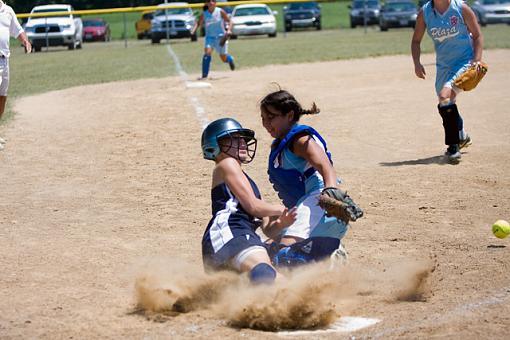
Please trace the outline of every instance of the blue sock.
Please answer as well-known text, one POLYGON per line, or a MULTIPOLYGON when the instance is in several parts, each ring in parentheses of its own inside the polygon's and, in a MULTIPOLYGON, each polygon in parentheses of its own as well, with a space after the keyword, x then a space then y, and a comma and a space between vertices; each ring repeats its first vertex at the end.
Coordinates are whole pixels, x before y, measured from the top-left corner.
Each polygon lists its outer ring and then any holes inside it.
POLYGON ((277 274, 274 268, 268 264, 264 263, 260 263, 251 269, 248 275, 251 283, 256 284, 269 284, 274 282, 277 274))
POLYGON ((213 58, 209 55, 205 54, 203 57, 202 64, 202 77, 205 78, 207 77, 209 72, 211 60, 213 58))
POLYGON ((234 58, 229 54, 227 54, 226 61, 228 63, 230 63, 234 61, 234 58))

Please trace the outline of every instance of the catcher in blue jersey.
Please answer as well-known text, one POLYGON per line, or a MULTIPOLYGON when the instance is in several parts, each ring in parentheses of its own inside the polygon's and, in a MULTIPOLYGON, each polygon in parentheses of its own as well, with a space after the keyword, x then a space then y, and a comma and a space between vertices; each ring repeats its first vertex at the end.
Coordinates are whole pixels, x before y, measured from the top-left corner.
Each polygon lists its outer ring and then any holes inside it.
POLYGON ((425 70, 420 61, 421 50, 419 45, 426 30, 433 41, 436 53, 436 78, 435 87, 439 102, 438 109, 443 121, 445 136, 445 144, 448 146, 445 155, 451 163, 459 163, 461 156, 460 150, 472 143, 470 136, 465 132, 463 121, 456 104, 456 98, 461 89, 456 86, 456 80, 469 68, 474 64, 482 70, 481 64, 483 44, 483 37, 475 15, 468 5, 461 0, 429 0, 421 9, 418 14, 414 33, 412 39, 411 48, 416 76, 425 80, 425 70))
POLYGON ((240 272, 247 272, 252 283, 269 283, 275 280, 277 273, 271 262, 265 245, 255 231, 260 225, 269 238, 295 221, 296 213, 293 209, 287 209, 283 206, 266 203, 262 199, 258 188, 254 181, 242 170, 241 165, 251 162, 256 152, 257 141, 253 130, 243 128, 236 120, 229 118, 223 118, 210 123, 203 132, 201 142, 203 157, 216 163, 213 171, 211 195, 212 203, 212 216, 203 236, 202 243, 202 252, 204 265, 207 270, 217 270, 228 269, 240 272))
POLYGON ((348 223, 362 217, 363 213, 347 194, 337 187, 338 179, 325 141, 319 133, 311 127, 297 123, 303 115, 320 113, 314 102, 311 110, 305 110, 292 94, 283 89, 269 94, 261 100, 260 107, 263 126, 274 139, 271 148, 268 167, 269 180, 287 208, 296 207, 297 214, 296 221, 277 235, 270 251, 274 265, 290 267, 328 258, 334 254, 345 257, 345 252, 340 241, 348 229, 348 223), (324 198, 341 201, 345 211, 344 217, 330 215, 319 203, 324 198))
POLYGON ((202 75, 201 79, 207 79, 209 73, 212 56, 212 51, 216 50, 223 62, 228 63, 232 72, 235 68, 234 58, 228 53, 228 38, 231 37, 233 24, 227 13, 223 9, 216 7, 216 0, 206 0, 206 4, 203 12, 196 23, 191 32, 193 35, 202 24, 205 29, 205 34, 204 53, 202 61, 202 75))

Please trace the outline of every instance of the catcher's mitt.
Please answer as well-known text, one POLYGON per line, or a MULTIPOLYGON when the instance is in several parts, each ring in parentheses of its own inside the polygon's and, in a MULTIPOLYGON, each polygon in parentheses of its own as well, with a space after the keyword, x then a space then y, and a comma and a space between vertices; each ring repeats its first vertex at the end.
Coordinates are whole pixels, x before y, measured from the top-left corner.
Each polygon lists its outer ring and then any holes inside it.
POLYGON ((456 87, 457 87, 465 91, 469 91, 475 88, 485 75, 488 69, 488 65, 483 62, 476 62, 471 65, 468 69, 458 76, 454 83, 456 87))
POLYGON ((348 196, 346 192, 334 187, 328 187, 323 190, 319 198, 318 205, 326 211, 326 215, 335 217, 343 222, 348 223, 351 221, 355 221, 363 216, 363 212, 361 208, 348 196))
POLYGON ((230 33, 225 33, 221 38, 219 42, 219 44, 222 48, 226 43, 229 39, 230 39, 231 35, 230 33))

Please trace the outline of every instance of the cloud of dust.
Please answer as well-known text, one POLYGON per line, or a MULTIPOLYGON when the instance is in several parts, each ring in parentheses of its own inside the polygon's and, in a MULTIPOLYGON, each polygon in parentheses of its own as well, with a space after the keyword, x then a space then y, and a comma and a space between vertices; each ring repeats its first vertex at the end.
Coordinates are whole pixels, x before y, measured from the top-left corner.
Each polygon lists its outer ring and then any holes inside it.
POLYGON ((426 301, 431 292, 430 283, 428 279, 430 275, 435 269, 431 261, 425 261, 415 262, 410 261, 402 263, 388 271, 387 274, 391 278, 390 285, 397 288, 393 290, 393 297, 399 301, 426 301))
POLYGON ((140 309, 150 313, 157 313, 170 314, 183 313, 198 309, 202 309, 218 300, 225 288, 239 279, 237 274, 226 272, 217 273, 214 275, 207 275, 202 268, 183 261, 171 260, 166 261, 161 260, 148 263, 142 268, 135 281, 135 291, 137 304, 140 309))
POLYGON ((147 313, 160 313, 166 315, 173 315, 198 310, 209 309, 216 315, 227 320, 230 327, 247 328, 270 331, 323 328, 331 324, 343 313, 364 303, 365 295, 379 295, 394 301, 423 301, 428 289, 426 282, 431 270, 431 264, 427 262, 413 262, 392 264, 382 272, 369 269, 352 268, 348 265, 331 270, 328 262, 313 264, 286 272, 275 284, 254 286, 249 281, 246 276, 228 272, 209 274, 204 273, 202 268, 185 262, 172 260, 164 262, 156 262, 145 266, 135 281, 135 288, 138 306, 147 313))
POLYGON ((323 328, 334 322, 338 316, 337 303, 343 299, 355 294, 352 284, 353 280, 349 269, 345 267, 330 272, 328 263, 319 263, 304 267, 285 273, 285 277, 272 285, 259 286, 255 287, 244 281, 242 286, 237 291, 224 294, 216 307, 219 313, 228 320, 230 325, 234 327, 256 329, 270 331, 323 328))

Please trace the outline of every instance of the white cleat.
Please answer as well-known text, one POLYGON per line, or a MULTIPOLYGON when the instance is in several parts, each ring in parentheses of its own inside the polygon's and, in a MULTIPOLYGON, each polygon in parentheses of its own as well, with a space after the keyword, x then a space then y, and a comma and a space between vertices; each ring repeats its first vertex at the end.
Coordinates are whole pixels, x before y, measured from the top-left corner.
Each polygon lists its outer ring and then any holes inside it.
POLYGON ((339 246, 330 256, 330 270, 335 270, 333 269, 339 268, 347 264, 348 258, 348 254, 342 243, 341 242, 339 246))
POLYGON ((445 153, 445 156, 450 164, 457 164, 459 163, 461 159, 461 155, 459 145, 450 145, 445 153))

